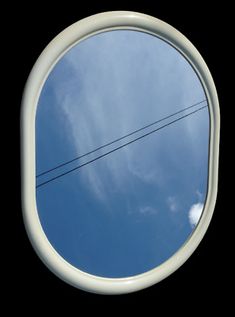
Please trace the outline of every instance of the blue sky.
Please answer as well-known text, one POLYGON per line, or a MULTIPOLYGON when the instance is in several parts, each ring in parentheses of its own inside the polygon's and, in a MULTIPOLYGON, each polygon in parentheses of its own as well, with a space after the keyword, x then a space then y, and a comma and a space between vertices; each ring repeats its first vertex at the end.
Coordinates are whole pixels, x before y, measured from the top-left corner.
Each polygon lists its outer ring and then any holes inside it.
MULTIPOLYGON (((124 277, 145 272, 162 263, 175 253, 191 234, 200 216, 206 196, 209 134, 209 114, 207 108, 196 113, 84 167, 37 189, 37 203, 40 220, 47 237, 58 253, 75 266, 86 272, 100 276, 111 277, 124 277)), ((140 32, 123 30, 103 33, 85 40, 70 50, 56 65, 50 74, 42 90, 36 116, 36 156, 37 174, 89 151, 166 116, 202 100, 206 99, 200 82, 189 63, 172 47, 158 38, 140 32)), ((161 125, 159 124, 39 178, 37 184, 96 157, 161 125)), ((173 118, 174 119, 190 112, 188 111, 173 118)))

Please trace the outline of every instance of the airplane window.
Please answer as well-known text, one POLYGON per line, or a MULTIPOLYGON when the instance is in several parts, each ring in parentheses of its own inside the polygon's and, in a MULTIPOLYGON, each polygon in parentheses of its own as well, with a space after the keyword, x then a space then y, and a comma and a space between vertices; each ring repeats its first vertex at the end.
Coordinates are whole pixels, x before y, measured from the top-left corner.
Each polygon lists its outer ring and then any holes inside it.
POLYGON ((141 14, 126 12, 113 12, 98 15, 76 24, 76 28, 65 30, 38 60, 26 87, 22 109, 24 167, 23 176, 25 186, 23 212, 26 225, 33 245, 51 270, 72 285, 97 293, 121 293, 136 290, 156 283, 182 264, 193 251, 207 229, 214 207, 216 192, 219 122, 218 103, 214 86, 208 70, 193 47, 188 48, 188 42, 173 34, 171 27, 156 19, 141 14), (93 18, 101 27, 91 31, 93 18), (119 19, 116 28, 111 22, 113 14, 119 19), (134 14, 137 22, 131 27, 127 25, 134 14))

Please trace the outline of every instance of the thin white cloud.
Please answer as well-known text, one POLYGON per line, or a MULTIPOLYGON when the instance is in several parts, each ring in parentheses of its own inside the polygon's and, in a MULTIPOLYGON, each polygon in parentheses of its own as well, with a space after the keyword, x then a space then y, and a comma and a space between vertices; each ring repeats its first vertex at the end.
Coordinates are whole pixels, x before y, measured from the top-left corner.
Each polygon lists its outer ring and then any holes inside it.
POLYGON ((172 196, 168 197, 167 201, 169 208, 172 212, 177 212, 178 210, 178 205, 176 197, 172 196))
POLYGON ((198 204, 193 204, 190 209, 188 213, 188 216, 191 227, 194 228, 197 224, 201 216, 203 209, 204 205, 201 203, 196 203, 198 204))
MULTIPOLYGON (((192 76, 192 87, 197 80, 196 75, 192 75, 191 66, 184 60, 180 58, 178 52, 166 48, 165 43, 150 37, 148 42, 144 35, 142 39, 145 45, 140 44, 141 34, 116 33, 111 33, 115 36, 101 35, 98 42, 92 40, 82 43, 64 56, 65 66, 73 71, 67 82, 61 81, 55 92, 58 103, 62 112, 62 117, 66 119, 69 135, 76 152, 80 155, 153 121, 153 118, 160 118, 177 110, 179 106, 191 100, 186 94, 182 101, 182 92, 186 93, 185 86, 178 78, 192 76), (120 47, 125 49, 130 54, 121 54, 120 47), (129 37, 133 44, 129 45, 129 37), (113 45, 118 40, 119 45, 113 45), (153 49, 156 54, 152 54, 153 49), (136 65, 141 65, 140 69, 136 65), (112 50, 110 55, 110 46, 112 50)), ((83 171, 82 176, 85 184, 99 199, 104 200, 108 190, 115 189, 123 190, 133 175, 139 180, 148 184, 155 184, 160 187, 170 181, 169 165, 173 168, 179 164, 177 156, 171 155, 168 144, 172 143, 172 134, 167 134, 166 129, 162 137, 150 136, 144 139, 144 143, 136 143, 121 150, 121 156, 116 151, 98 170, 93 163, 83 171), (167 165, 163 159, 163 153, 167 151, 169 155, 167 165)), ((176 201, 171 201, 169 207, 171 211, 177 211, 176 201)), ((191 138, 185 137, 185 143, 191 145, 191 138)), ((113 148, 109 147, 103 151, 97 152, 97 155, 113 148)), ((201 86, 195 91, 202 91, 201 86)))
POLYGON ((196 192, 197 197, 198 195, 198 200, 201 201, 203 197, 203 195, 198 189, 196 192))
POLYGON ((139 212, 144 215, 150 215, 155 214, 157 213, 157 209, 156 209, 151 206, 143 206, 139 208, 139 212))

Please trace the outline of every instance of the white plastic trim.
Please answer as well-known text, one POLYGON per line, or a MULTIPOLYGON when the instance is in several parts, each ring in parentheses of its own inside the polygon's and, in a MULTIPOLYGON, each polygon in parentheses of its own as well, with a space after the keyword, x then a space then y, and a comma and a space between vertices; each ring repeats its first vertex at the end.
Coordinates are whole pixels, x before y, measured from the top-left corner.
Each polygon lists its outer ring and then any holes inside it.
POLYGON ((208 227, 214 210, 217 193, 218 171, 219 142, 220 119, 218 98, 212 77, 202 57, 190 41, 174 28, 160 20, 150 16, 134 12, 116 11, 98 14, 84 19, 68 27, 50 42, 38 59, 33 68, 27 81, 22 100, 21 119, 22 189, 22 205, 24 222, 30 240, 38 255, 48 268, 64 281, 78 288, 91 292, 103 294, 119 294, 133 292, 150 286, 164 279, 180 267, 194 251, 202 239, 208 227), (49 73, 58 60, 73 46, 87 37, 105 31, 114 29, 129 29, 141 31, 155 35, 163 39, 180 51, 191 64, 199 77, 203 86, 208 102, 210 114, 210 137, 208 183, 208 192, 203 214, 196 228, 190 237, 185 243, 174 255, 161 265, 145 273, 127 278, 104 278, 88 274, 76 268, 63 259, 50 244, 41 226, 36 205, 35 176, 35 122, 36 110, 41 90, 49 73))

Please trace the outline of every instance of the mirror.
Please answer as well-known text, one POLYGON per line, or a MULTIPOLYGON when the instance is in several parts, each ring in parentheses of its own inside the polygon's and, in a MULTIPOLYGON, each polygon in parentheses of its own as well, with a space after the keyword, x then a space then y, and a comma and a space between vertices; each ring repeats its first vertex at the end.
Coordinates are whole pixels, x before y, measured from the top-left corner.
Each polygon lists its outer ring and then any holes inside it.
POLYGON ((41 225, 49 241, 56 251, 68 262, 77 268, 92 275, 111 278, 119 278, 132 276, 146 272, 162 264, 175 254, 189 238, 200 220, 207 194, 210 119, 207 100, 201 83, 194 69, 181 53, 165 41, 153 35, 133 30, 112 30, 91 36, 75 45, 63 55, 50 72, 42 88, 36 111, 36 202, 41 225))

